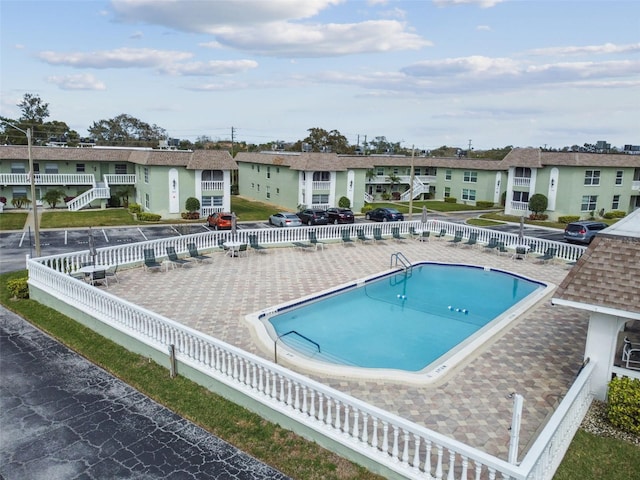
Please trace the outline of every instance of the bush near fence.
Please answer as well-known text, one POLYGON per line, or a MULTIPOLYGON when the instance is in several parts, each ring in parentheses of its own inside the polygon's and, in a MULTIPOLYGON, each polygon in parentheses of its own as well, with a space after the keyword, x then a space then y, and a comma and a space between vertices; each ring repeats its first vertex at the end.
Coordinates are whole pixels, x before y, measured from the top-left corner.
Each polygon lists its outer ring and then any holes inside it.
POLYGON ((627 377, 616 377, 609 383, 608 402, 608 417, 613 425, 623 430, 640 435, 640 380, 627 377))

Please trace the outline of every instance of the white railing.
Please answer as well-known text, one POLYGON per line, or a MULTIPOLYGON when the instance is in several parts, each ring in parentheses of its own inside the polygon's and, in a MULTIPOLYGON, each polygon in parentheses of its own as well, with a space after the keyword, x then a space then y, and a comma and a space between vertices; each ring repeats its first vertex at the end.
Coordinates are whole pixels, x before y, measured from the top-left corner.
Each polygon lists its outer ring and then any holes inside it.
POLYGON ((93 188, 79 195, 69 202, 67 204, 67 208, 71 211, 77 211, 89 204, 93 201, 97 199, 106 199, 110 198, 110 188, 103 188, 93 188))
MULTIPOLYGON (((34 175, 34 184, 39 185, 59 185, 63 186, 72 185, 95 185, 95 177, 91 174, 42 174, 38 173, 34 175)), ((30 176, 26 173, 4 173, 0 175, 0 184, 5 185, 30 185, 30 176)))
POLYGON ((327 203, 325 204, 312 204, 309 208, 311 209, 326 210, 331 207, 331 205, 327 203))
POLYGON ((123 185, 136 185, 136 174, 105 174, 104 177, 106 183, 112 185, 116 184, 123 185))
POLYGON ((366 192, 364 194, 364 201, 368 203, 370 203, 374 202, 374 196, 366 192))
POLYGON ((513 185, 516 186, 522 187, 526 187, 530 186, 531 181, 531 177, 514 177, 513 181, 513 185))
MULTIPOLYGON (((177 360, 246 395, 254 401, 296 420, 300 424, 407 478, 414 479, 449 479, 486 478, 547 480, 551 478, 590 402, 589 380, 594 365, 586 366, 541 434, 529 451, 521 465, 514 465, 338 391, 274 363, 192 329, 67 275, 79 269, 81 263, 92 260, 87 250, 28 260, 29 285, 88 314, 165 355, 169 345, 174 345, 177 360)), ((208 232, 98 249, 95 263, 105 265, 142 264, 145 249, 153 249, 157 259, 162 260, 169 245, 179 253, 187 252, 187 243, 193 243, 203 252, 217 249, 220 241, 231 238, 232 232, 208 232)), ((480 242, 486 242, 490 236, 497 236, 507 243, 515 241, 517 235, 430 219, 426 226, 416 221, 374 224, 333 225, 314 228, 321 240, 339 240, 345 227, 355 237, 356 229, 363 228, 368 236, 376 229, 390 236, 392 228, 399 227, 404 234, 412 227, 439 232, 441 228, 450 235, 461 229, 465 237, 476 231, 480 242)), ((308 240, 308 228, 293 227, 249 230, 238 230, 235 238, 245 242, 250 234, 256 235, 260 244, 278 244, 308 240)), ((567 250, 558 250, 571 259, 585 248, 567 244, 567 250)), ((539 239, 531 239, 543 244, 562 244, 539 239)))
POLYGON ((202 181, 201 183, 201 187, 202 191, 224 191, 224 187, 225 183, 224 181, 202 181))
POLYGON ((425 185, 418 177, 414 177, 413 190, 411 188, 401 194, 400 201, 406 201, 410 200, 412 192, 414 200, 418 196, 425 192, 428 192, 428 185, 425 185))
POLYGON ((512 211, 513 210, 521 211, 523 212, 527 212, 529 211, 529 207, 528 202, 524 202, 512 201, 510 203, 512 211))
POLYGON ((317 191, 330 191, 331 189, 331 182, 329 181, 313 181, 312 184, 312 189, 314 192, 317 191))
POLYGON ((640 181, 633 180, 635 181, 632 181, 631 189, 634 191, 640 190, 640 181))
POLYGON ((211 207, 201 207, 201 217, 206 219, 208 216, 214 214, 212 213, 222 212, 224 207, 220 206, 213 206, 211 207))

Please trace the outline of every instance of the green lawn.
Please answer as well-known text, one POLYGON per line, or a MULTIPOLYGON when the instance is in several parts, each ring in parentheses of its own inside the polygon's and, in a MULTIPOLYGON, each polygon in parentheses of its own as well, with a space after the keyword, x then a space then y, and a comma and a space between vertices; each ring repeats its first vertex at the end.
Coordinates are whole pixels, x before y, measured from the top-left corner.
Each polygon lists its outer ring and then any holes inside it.
POLYGON ((17 212, 5 211, 0 214, 0 230, 23 230, 28 216, 27 212, 17 212))

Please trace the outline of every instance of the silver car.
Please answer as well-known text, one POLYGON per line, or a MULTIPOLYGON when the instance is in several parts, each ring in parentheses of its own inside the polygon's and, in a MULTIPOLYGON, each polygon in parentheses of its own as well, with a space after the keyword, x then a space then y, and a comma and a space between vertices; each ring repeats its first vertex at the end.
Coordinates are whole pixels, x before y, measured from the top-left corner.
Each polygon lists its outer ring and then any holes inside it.
POLYGON ((281 227, 289 227, 302 226, 302 223, 300 219, 296 214, 288 212, 281 212, 274 214, 269 217, 269 224, 274 226, 281 227))

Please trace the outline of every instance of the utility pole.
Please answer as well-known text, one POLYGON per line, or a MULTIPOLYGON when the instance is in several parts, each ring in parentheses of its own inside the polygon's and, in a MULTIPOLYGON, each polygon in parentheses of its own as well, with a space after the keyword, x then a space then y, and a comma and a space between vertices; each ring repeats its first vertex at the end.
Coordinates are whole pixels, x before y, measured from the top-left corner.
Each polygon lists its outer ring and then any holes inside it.
POLYGON ((414 187, 415 171, 414 166, 415 146, 412 144, 411 166, 410 171, 410 189, 409 212, 409 220, 412 221, 413 219, 413 207, 414 187))
POLYGON ((234 147, 235 133, 235 129, 232 125, 231 130, 231 155, 233 158, 234 154, 234 147))

